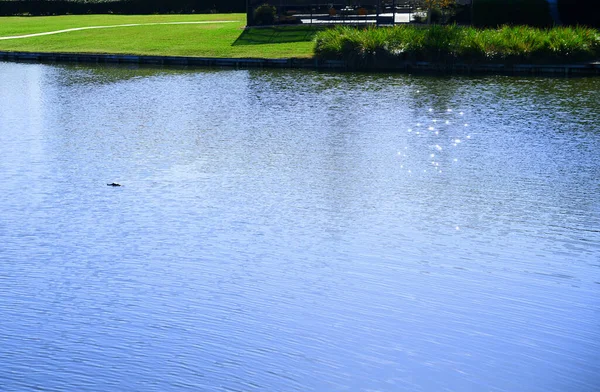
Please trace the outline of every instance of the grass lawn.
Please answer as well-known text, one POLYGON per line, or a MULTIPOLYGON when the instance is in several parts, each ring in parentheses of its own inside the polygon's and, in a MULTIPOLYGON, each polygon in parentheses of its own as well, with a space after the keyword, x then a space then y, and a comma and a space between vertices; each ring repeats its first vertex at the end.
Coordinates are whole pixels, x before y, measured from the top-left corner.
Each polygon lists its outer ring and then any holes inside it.
POLYGON ((244 30, 246 14, 199 14, 195 15, 78 15, 39 17, 0 17, 0 38, 5 37, 92 26, 108 26, 126 24, 210 21, 232 21, 227 23, 160 25, 121 27, 75 31, 43 36, 5 40, 0 40, 0 51, 101 53, 153 55, 243 58, 268 58, 311 57, 313 53, 313 38, 315 31, 309 27, 301 26, 244 30))
POLYGON ((231 58, 307 58, 316 55, 322 58, 341 58, 358 67, 377 62, 407 59, 439 62, 456 61, 475 62, 554 63, 596 60, 600 58, 600 34, 598 30, 579 27, 542 30, 520 26, 491 29, 478 29, 456 26, 433 26, 426 28, 411 26, 397 26, 393 28, 373 28, 361 29, 342 27, 320 31, 315 27, 302 25, 245 29, 245 14, 198 14, 194 15, 80 15, 37 17, 0 17, 0 51, 100 53, 231 58), (2 40, 6 37, 85 27, 117 25, 121 27, 71 31, 52 35, 2 40), (156 24, 172 22, 212 22, 203 24, 156 24), (138 26, 120 26, 127 24, 154 24, 138 26))

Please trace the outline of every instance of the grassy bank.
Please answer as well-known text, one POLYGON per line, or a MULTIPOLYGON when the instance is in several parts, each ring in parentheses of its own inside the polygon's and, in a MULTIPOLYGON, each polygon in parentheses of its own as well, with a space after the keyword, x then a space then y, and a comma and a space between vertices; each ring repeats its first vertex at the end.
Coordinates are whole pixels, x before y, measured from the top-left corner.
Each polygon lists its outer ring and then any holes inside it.
POLYGON ((476 29, 471 27, 451 26, 432 26, 428 28, 422 28, 410 26, 396 26, 392 28, 372 28, 360 29, 349 27, 340 27, 320 32, 316 37, 315 55, 321 58, 347 60, 354 68, 369 67, 375 65, 388 67, 400 61, 429 61, 443 63, 463 62, 470 63, 561 63, 598 60, 600 56, 600 30, 580 27, 558 27, 550 29, 539 29, 521 26, 511 27, 507 26, 497 29, 476 29))
POLYGON ((8 40, 0 40, 0 51, 91 53, 212 57, 241 58, 245 57, 258 58, 312 57, 313 52, 313 38, 315 31, 303 26, 244 31, 246 14, 199 14, 195 15, 80 15, 41 17, 0 17, 0 38, 4 37, 39 33, 83 27, 182 22, 216 22, 207 24, 148 25, 72 31, 59 34, 8 40), (216 21, 228 21, 220 24, 216 21))
POLYGON ((459 62, 472 63, 532 63, 545 64, 600 60, 600 31, 583 27, 540 29, 525 27, 504 27, 497 29, 479 29, 455 26, 433 26, 429 27, 401 26, 390 28, 365 28, 343 27, 319 30, 310 26, 294 26, 245 29, 245 14, 208 14, 204 15, 79 15, 44 17, 0 17, 0 51, 84 53, 97 53, 228 58, 307 58, 315 56, 325 59, 344 59, 354 68, 393 68, 403 61, 429 61, 444 64, 459 62), (6 37, 96 26, 112 26, 108 28, 98 28, 16 39, 1 39, 6 37), (198 24, 163 24, 181 22, 198 24))

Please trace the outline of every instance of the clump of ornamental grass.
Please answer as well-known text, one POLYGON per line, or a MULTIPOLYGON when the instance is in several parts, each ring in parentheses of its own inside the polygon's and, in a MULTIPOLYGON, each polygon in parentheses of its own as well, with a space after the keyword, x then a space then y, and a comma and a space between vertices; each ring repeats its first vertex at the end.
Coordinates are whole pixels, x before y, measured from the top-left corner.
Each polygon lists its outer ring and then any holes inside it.
POLYGON ((581 59, 594 58, 598 59, 600 52, 600 31, 595 29, 578 26, 577 27, 557 28, 548 31, 548 51, 555 56, 579 58, 581 59))
POLYGON ((582 27, 557 27, 549 29, 542 29, 524 26, 505 26, 495 29, 479 29, 454 25, 421 27, 402 25, 383 28, 370 27, 366 28, 338 27, 326 30, 317 34, 315 40, 315 53, 316 57, 342 59, 359 64, 379 59, 420 60, 443 62, 517 62, 540 63, 558 63, 595 60, 600 59, 600 33, 597 29, 582 27))

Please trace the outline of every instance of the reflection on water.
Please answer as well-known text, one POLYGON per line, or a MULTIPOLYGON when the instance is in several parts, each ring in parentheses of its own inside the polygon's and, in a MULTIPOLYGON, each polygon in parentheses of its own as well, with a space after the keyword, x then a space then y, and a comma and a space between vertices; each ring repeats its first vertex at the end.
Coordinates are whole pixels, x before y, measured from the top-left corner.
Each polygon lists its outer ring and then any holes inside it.
POLYGON ((32 65, 0 63, 0 310, 0 383, 2 390, 153 391, 197 390, 366 391, 595 391, 600 369, 600 262, 599 146, 600 80, 491 77, 434 78, 405 75, 334 74, 298 71, 218 70, 32 65), (123 187, 107 187, 113 180, 123 187))

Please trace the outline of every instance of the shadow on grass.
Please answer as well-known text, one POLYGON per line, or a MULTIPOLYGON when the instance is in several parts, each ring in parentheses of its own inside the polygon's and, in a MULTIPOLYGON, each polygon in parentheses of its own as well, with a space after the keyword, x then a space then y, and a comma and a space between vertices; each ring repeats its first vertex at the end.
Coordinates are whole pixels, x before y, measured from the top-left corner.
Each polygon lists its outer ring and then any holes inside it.
POLYGON ((315 35, 319 30, 319 28, 311 26, 269 26, 265 27, 260 27, 246 28, 231 46, 269 44, 280 43, 305 42, 311 41, 315 35))

